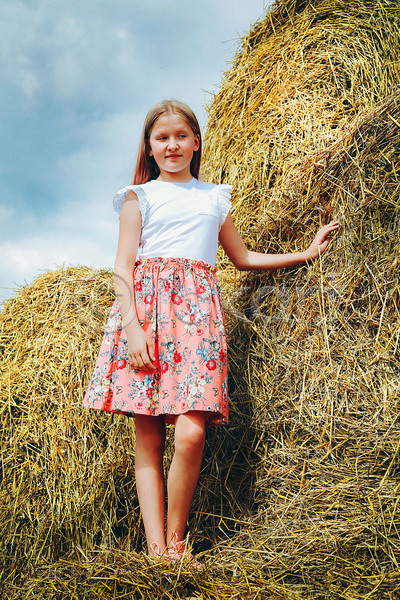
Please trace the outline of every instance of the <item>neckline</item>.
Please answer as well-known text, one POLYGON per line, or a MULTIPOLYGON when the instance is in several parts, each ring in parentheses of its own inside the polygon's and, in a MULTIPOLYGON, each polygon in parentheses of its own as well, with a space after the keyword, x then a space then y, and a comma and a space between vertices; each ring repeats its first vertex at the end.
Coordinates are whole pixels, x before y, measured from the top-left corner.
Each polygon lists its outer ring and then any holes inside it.
POLYGON ((160 180, 151 180, 151 182, 159 184, 164 184, 183 185, 187 185, 192 183, 195 181, 197 181, 195 177, 192 177, 189 181, 185 182, 166 181, 160 180))

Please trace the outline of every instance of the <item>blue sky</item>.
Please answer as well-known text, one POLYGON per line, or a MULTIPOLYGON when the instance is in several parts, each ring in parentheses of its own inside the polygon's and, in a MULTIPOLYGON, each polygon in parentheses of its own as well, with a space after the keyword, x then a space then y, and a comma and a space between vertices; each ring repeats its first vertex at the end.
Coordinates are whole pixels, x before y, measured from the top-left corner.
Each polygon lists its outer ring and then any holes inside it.
POLYGON ((195 111, 204 130, 206 125, 205 104, 210 102, 237 49, 239 40, 255 21, 263 17, 270 2, 266 0, 163 0, 0 0, 0 75, 1 97, 0 144, 1 150, 0 173, 1 182, 0 213, 0 301, 13 296, 18 287, 32 281, 37 275, 61 266, 113 267, 118 235, 118 215, 113 211, 111 200, 115 191, 130 183, 143 119, 149 108, 161 99, 175 97, 187 102, 195 111))

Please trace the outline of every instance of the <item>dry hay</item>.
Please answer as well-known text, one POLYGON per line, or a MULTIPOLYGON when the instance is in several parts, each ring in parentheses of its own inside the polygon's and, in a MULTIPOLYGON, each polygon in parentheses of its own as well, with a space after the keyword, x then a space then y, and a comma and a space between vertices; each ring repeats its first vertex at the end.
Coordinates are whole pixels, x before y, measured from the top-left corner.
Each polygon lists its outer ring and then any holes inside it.
POLYGON ((322 223, 333 217, 340 219, 342 228, 326 254, 315 265, 269 273, 238 274, 221 251, 220 256, 230 336, 231 386, 235 388, 234 401, 247 416, 254 433, 253 448, 259 456, 253 496, 252 520, 221 550, 230 556, 244 553, 287 587, 285 592, 303 589, 304 597, 329 597, 397 597, 400 593, 399 506, 399 341, 400 91, 395 91, 400 79, 400 5, 396 2, 278 2, 273 12, 250 32, 210 107, 204 178, 234 184, 233 212, 236 225, 251 249, 280 252, 300 249, 322 223))
POLYGON ((141 553, 142 531, 133 477, 134 433, 132 420, 82 409, 80 405, 100 343, 103 328, 113 297, 110 272, 83 268, 60 269, 37 278, 5 304, 1 317, 1 351, 2 485, 0 491, 0 555, 2 574, 0 594, 10 600, 145 598, 336 599, 399 597, 399 362, 399 253, 400 93, 390 95, 398 78, 399 14, 398 2, 281 2, 248 34, 211 107, 206 164, 209 179, 235 184, 234 218, 250 248, 277 251, 301 248, 320 222, 335 214, 343 225, 327 253, 316 264, 273 273, 237 274, 221 253, 220 265, 230 342, 231 427, 208 432, 203 470, 190 517, 192 540, 208 566, 202 574, 179 565, 171 569, 148 562, 141 553))

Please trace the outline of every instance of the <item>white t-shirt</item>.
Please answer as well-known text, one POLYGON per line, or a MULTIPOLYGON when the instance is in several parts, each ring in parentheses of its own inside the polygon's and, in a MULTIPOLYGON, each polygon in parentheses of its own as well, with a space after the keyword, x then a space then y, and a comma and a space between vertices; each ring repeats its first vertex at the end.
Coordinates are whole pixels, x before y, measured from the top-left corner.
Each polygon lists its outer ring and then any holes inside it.
POLYGON ((215 266, 218 246, 218 237, 219 231, 231 207, 230 192, 232 186, 224 184, 217 185, 203 182, 193 178, 189 182, 176 183, 153 180, 140 185, 130 185, 117 192, 113 199, 113 207, 119 215, 127 193, 132 190, 137 194, 142 218, 142 230, 138 258, 159 257, 178 257, 199 260, 215 266))

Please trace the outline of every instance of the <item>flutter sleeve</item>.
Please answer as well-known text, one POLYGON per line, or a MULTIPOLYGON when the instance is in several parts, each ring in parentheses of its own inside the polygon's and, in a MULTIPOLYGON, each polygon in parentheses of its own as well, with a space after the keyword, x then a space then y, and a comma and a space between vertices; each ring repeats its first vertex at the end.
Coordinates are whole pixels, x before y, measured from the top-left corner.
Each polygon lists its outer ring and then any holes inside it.
POLYGON ((232 204, 230 199, 232 186, 225 184, 221 184, 217 187, 219 188, 218 200, 219 222, 219 228, 220 230, 230 210, 232 204))
POLYGON ((139 203, 139 208, 142 218, 142 225, 144 224, 145 220, 148 210, 148 202, 146 198, 146 193, 142 186, 138 185, 131 185, 123 188, 116 193, 113 198, 113 206, 115 211, 120 215, 126 196, 129 191, 134 191, 138 197, 139 203))

